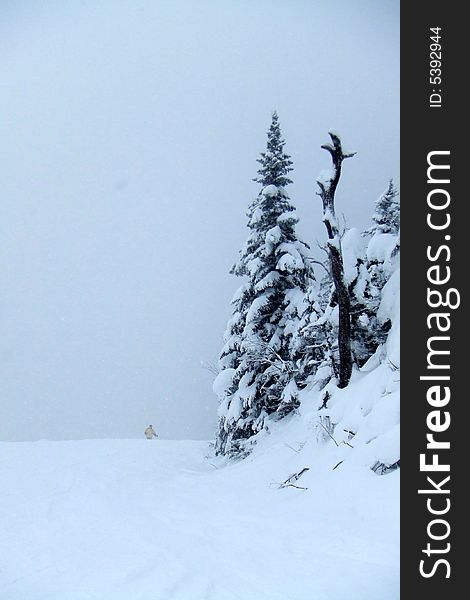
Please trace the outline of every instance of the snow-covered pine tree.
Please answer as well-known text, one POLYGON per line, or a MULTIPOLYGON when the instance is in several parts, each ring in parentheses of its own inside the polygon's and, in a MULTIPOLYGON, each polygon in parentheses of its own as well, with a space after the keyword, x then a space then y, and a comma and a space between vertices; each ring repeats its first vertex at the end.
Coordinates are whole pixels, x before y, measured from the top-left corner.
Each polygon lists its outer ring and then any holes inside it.
POLYGON ((328 354, 328 324, 324 315, 328 293, 331 287, 331 279, 328 275, 319 282, 315 280, 307 290, 300 308, 300 316, 291 343, 291 356, 295 366, 295 380, 298 387, 303 389, 308 383, 311 376, 315 374, 319 367, 325 363, 325 358, 328 354))
POLYGON ((351 295, 351 309, 352 351, 356 363, 361 366, 373 355, 379 345, 384 343, 391 325, 389 321, 384 321, 379 318, 379 309, 382 298, 382 290, 397 266, 399 259, 399 239, 400 213, 399 194, 391 179, 388 186, 376 202, 372 227, 363 234, 367 239, 367 246, 363 256, 357 258, 357 277, 350 289, 351 295))
POLYGON ((372 235, 376 233, 393 234, 397 234, 400 227, 400 204, 398 200, 399 193, 394 184, 393 179, 390 179, 387 189, 380 195, 375 204, 375 211, 372 217, 373 225, 366 233, 372 235))
POLYGON ((219 362, 220 372, 214 383, 214 389, 221 401, 219 408, 219 426, 216 441, 217 454, 242 455, 249 453, 250 439, 263 429, 267 417, 279 418, 291 412, 298 404, 289 347, 299 314, 299 306, 314 275, 307 257, 308 246, 298 239, 295 229, 298 220, 285 188, 291 181, 288 175, 292 168, 292 162, 284 150, 285 141, 282 137, 277 113, 273 113, 267 136, 267 147, 258 160, 261 166, 255 181, 261 185, 261 190, 250 206, 247 215, 250 234, 231 273, 246 279, 232 300, 233 314, 228 323, 219 362))

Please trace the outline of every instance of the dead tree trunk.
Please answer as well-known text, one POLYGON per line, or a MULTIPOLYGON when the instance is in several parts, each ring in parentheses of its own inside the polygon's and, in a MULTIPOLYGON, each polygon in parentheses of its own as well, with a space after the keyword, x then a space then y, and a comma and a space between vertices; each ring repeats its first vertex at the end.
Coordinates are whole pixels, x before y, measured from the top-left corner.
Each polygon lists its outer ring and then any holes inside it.
POLYGON ((350 296, 344 276, 344 271, 339 229, 335 213, 334 201, 336 189, 340 179, 343 160, 352 156, 356 153, 344 153, 342 147, 340 138, 337 134, 330 131, 329 134, 333 143, 326 143, 320 147, 329 152, 332 158, 333 169, 320 175, 317 181, 320 189, 319 195, 323 203, 323 218, 327 231, 328 236, 327 247, 331 274, 335 288, 338 303, 339 315, 338 347, 339 353, 339 367, 338 371, 339 387, 343 388, 348 385, 352 370, 351 341, 350 306, 350 296))

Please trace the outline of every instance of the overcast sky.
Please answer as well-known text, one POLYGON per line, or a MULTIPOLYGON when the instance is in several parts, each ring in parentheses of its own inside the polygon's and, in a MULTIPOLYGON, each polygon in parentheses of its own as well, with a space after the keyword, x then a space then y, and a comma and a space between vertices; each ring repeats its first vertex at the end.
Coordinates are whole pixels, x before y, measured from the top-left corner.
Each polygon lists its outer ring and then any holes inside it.
POLYGON ((367 228, 375 200, 392 176, 399 181, 399 47, 398 0, 328 0, 170 1, 149 0, 53 1, 1 0, 0 5, 0 160, 1 168, 0 275, 0 439, 13 440, 141 436, 145 426, 152 422, 162 438, 211 438, 215 429, 217 400, 212 391, 212 375, 200 365, 217 357, 230 310, 230 299, 240 282, 228 273, 247 234, 245 212, 258 187, 251 180, 256 174, 258 153, 263 150, 272 110, 276 108, 295 168, 290 193, 300 217, 299 232, 310 245, 325 238, 314 177, 329 165, 329 155, 320 149, 330 127, 339 130, 347 146, 357 151, 357 156, 345 163, 336 206, 352 227, 367 228))

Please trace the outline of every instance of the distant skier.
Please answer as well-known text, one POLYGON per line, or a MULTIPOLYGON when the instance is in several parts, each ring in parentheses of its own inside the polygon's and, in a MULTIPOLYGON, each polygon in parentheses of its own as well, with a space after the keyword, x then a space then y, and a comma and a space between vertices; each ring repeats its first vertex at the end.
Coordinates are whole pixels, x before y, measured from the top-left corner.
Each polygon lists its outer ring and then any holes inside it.
POLYGON ((154 430, 152 425, 150 424, 144 431, 145 437, 149 440, 154 439, 152 438, 157 438, 158 436, 154 430))

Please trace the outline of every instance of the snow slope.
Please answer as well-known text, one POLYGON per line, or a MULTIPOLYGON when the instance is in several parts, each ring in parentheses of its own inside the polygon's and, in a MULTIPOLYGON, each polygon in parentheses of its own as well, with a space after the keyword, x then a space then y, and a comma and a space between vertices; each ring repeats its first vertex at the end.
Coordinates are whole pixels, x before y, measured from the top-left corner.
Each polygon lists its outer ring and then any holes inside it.
POLYGON ((0 600, 228 600, 396 600, 398 596, 398 471, 379 477, 358 460, 350 460, 333 469, 347 446, 315 441, 310 420, 301 415, 279 422, 245 461, 227 464, 210 457, 207 443, 190 441, 91 440, 68 442, 0 443, 0 600), (281 482, 298 469, 308 466, 309 470, 297 483, 309 489, 279 488, 274 482, 281 482))

